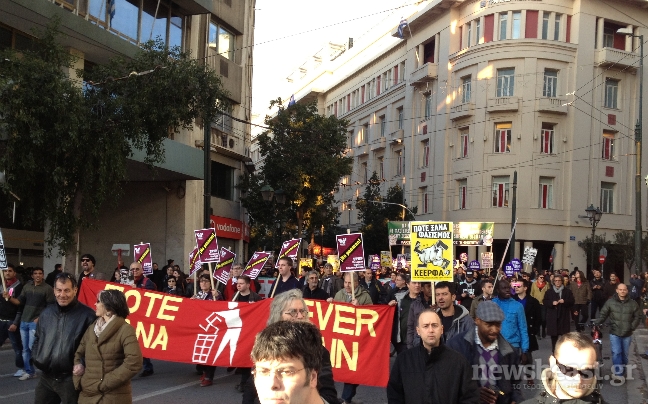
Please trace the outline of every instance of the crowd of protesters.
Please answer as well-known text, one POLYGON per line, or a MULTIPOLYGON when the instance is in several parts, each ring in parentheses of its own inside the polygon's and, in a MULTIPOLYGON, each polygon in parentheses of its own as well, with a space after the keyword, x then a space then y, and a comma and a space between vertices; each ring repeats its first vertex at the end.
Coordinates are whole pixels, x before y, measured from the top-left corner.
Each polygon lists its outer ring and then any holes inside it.
MULTIPOLYGON (((291 259, 281 258, 273 275, 278 276, 267 295, 274 298, 268 323, 308 319, 304 298, 361 305, 383 304, 395 307, 391 338, 392 356, 397 355, 387 391, 389 402, 422 403, 421 394, 436 397, 432 402, 471 402, 508 403, 521 401, 519 383, 535 384, 534 377, 522 374, 518 379, 496 380, 486 372, 475 378, 468 367, 497 365, 522 366, 530 363, 539 340, 550 336, 553 354, 548 360, 557 367, 542 375, 543 391, 547 397, 563 399, 570 386, 561 384, 561 375, 586 380, 594 365, 590 364, 591 340, 583 337, 586 321, 609 322, 615 381, 623 378, 628 359, 629 338, 648 311, 645 275, 633 275, 626 286, 613 272, 604 280, 601 271, 591 270, 589 281, 584 271, 534 271, 507 278, 496 271, 476 272, 457 265, 451 282, 416 282, 410 278, 407 268, 384 268, 342 274, 326 262, 318 268, 304 267, 298 274, 291 259), (569 365, 570 355, 582 358, 579 369, 569 365), (435 374, 429 369, 451 369, 453 373, 435 374), (449 388, 442 392, 432 390, 440 383, 449 388)), ((129 313, 124 294, 115 290, 101 291, 92 309, 79 302, 77 296, 85 278, 102 278, 95 269, 96 259, 85 253, 80 260, 80 275, 75 278, 57 265, 46 277, 43 268, 10 267, 2 273, 7 285, 0 300, 0 345, 9 339, 14 352, 15 376, 23 381, 36 378, 36 368, 42 372, 36 391, 37 402, 128 402, 131 397, 130 379, 138 373, 143 377, 154 375, 152 360, 143 357, 133 330, 125 320, 129 313), (50 331, 63 329, 66 338, 59 338, 50 331)), ((215 283, 208 270, 199 271, 195 285, 172 259, 162 269, 153 263, 153 274, 144 277, 141 263, 135 262, 128 267, 119 261, 109 281, 196 299, 247 302, 261 301, 259 281, 244 275, 242 264, 233 264, 228 283, 215 283)), ((316 385, 319 395, 328 403, 351 403, 359 385, 345 384, 339 397, 332 382, 328 352, 324 347, 316 385)), ((242 381, 235 387, 243 394, 243 403, 252 403, 257 396, 251 376, 253 369, 237 369, 242 381)), ((201 387, 212 386, 215 367, 200 365, 201 387)), ((593 388, 576 392, 579 397, 594 397, 599 393, 593 388)))

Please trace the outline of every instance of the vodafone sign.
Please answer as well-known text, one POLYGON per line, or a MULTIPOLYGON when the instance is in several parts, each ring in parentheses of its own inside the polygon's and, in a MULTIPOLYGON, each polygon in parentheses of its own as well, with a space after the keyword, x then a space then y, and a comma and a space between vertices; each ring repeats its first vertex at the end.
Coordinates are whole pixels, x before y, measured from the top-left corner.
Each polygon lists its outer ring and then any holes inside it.
POLYGON ((217 237, 237 240, 242 239, 247 242, 249 242, 250 231, 248 225, 238 220, 212 215, 210 218, 210 223, 213 228, 215 228, 217 237))

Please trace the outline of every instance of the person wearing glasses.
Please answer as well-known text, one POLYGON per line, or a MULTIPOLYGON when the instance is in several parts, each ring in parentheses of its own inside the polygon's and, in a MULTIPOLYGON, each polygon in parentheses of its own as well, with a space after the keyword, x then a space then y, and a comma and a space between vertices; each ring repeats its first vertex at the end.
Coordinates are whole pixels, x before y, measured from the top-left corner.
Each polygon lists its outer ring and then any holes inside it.
POLYGON ((546 292, 552 285, 546 280, 546 275, 541 272, 531 286, 530 293, 531 296, 538 300, 540 304, 541 308, 541 320, 539 330, 537 336, 540 340, 546 336, 546 306, 544 306, 544 296, 546 292))
POLYGON ((74 355, 85 332, 96 319, 94 310, 77 300, 77 283, 73 275, 64 272, 56 276, 54 285, 55 304, 48 305, 41 313, 36 330, 32 353, 34 365, 43 372, 35 389, 35 403, 55 403, 60 402, 64 404, 77 403, 79 393, 75 388, 72 375, 74 364, 74 355))
POLYGON ((480 402, 491 404, 519 403, 523 400, 521 389, 516 386, 520 384, 520 372, 516 370, 520 362, 519 352, 501 335, 502 323, 505 318, 504 313, 498 305, 492 301, 485 301, 476 308, 475 327, 465 332, 456 335, 448 341, 447 346, 463 355, 473 368, 473 379, 479 383, 480 402), (498 367, 506 371, 510 371, 510 377, 502 377, 489 370, 498 367))
MULTIPOLYGON (((306 322, 310 323, 308 308, 303 298, 302 292, 298 289, 293 289, 276 296, 271 303, 267 326, 283 321, 306 322)), ((322 366, 317 375, 317 383, 319 395, 321 395, 326 402, 334 404, 339 403, 333 377, 330 353, 327 348, 323 346, 320 339, 317 346, 320 353, 322 366)), ((242 404, 254 404, 257 397, 257 392, 251 377, 244 387, 242 404)))
POLYGON ((545 294, 543 303, 546 309, 546 315, 547 335, 551 336, 552 348, 552 352, 555 352, 556 342, 560 336, 570 331, 571 315, 572 308, 575 302, 574 297, 570 289, 564 287, 563 280, 563 275, 559 274, 555 274, 553 278, 553 285, 545 294))
POLYGON ((251 355, 254 366, 254 383, 259 394, 259 400, 261 404, 280 403, 288 404, 336 404, 321 396, 317 388, 319 375, 322 369, 321 345, 321 334, 312 323, 301 321, 280 321, 269 326, 257 335, 251 355))
POLYGON ((306 276, 307 282, 306 286, 303 288, 303 292, 304 298, 308 299, 321 300, 327 300, 329 297, 327 293, 322 289, 318 285, 319 281, 319 277, 317 271, 313 270, 308 272, 306 276))
POLYGON ((131 379, 142 369, 142 353, 133 327, 124 320, 130 314, 124 293, 117 290, 102 290, 97 296, 95 313, 97 317, 93 325, 88 327, 74 356, 73 380, 76 388, 80 391, 79 404, 89 403, 132 402, 131 379))
POLYGON ((628 363, 628 356, 633 332, 638 326, 643 318, 642 311, 637 303, 629 297, 628 287, 623 283, 618 283, 616 289, 615 295, 607 301, 601 310, 599 319, 595 323, 600 326, 609 318, 610 326, 610 345, 612 353, 613 371, 612 378, 617 381, 624 381, 624 371, 628 363))
POLYGON ((173 276, 168 276, 166 281, 167 285, 163 290, 163 292, 169 294, 173 295, 184 296, 183 295, 177 286, 177 279, 173 276))
POLYGON ((577 404, 594 403, 606 404, 598 389, 597 377, 598 369, 596 350, 589 336, 576 332, 570 332, 561 336, 557 341, 554 352, 549 359, 549 368, 543 370, 541 376, 542 388, 536 397, 526 400, 522 404, 545 404, 560 402, 565 402, 577 404))
POLYGON ((83 254, 80 259, 81 263, 81 267, 83 270, 79 275, 77 282, 78 287, 77 290, 77 294, 80 292, 82 285, 83 280, 86 278, 95 278, 94 269, 95 271, 96 259, 90 254, 83 254))

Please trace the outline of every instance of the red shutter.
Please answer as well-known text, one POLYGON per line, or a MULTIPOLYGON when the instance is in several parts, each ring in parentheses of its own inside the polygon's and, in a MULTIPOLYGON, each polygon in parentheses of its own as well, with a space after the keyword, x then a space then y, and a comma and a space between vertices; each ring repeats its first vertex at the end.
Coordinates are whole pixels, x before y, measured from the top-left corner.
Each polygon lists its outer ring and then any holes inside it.
POLYGON ((425 172, 421 172, 421 182, 425 182, 426 178, 426 172, 424 171, 425 172))
POLYGON ((497 206, 500 207, 504 206, 504 184, 498 184, 498 195, 497 206))
POLYGON ((427 125, 425 125, 422 127, 422 131, 423 133, 421 134, 425 134, 429 133, 427 131, 427 125))
POLYGON ((626 36, 622 34, 617 34, 615 28, 613 48, 621 50, 625 50, 625 46, 626 36))
POLYGON ((493 41, 494 23, 494 14, 489 14, 491 15, 486 15, 484 18, 484 42, 487 43, 493 41))
MULTIPOLYGON (((571 24, 571 15, 568 15, 567 17, 566 30, 566 42, 569 43, 570 43, 571 24)), ((528 14, 528 11, 527 12, 528 14)))
POLYGON ((539 12, 536 10, 527 10, 526 15, 525 38, 537 38, 538 16, 539 12))
POLYGON ((608 125, 616 125, 616 115, 614 114, 608 114, 608 125))
POLYGON ((548 186, 543 184, 542 186, 541 184, 542 194, 542 205, 541 207, 545 209, 547 208, 548 190, 548 186))
POLYGON ((465 187, 461 187, 460 206, 461 209, 465 209, 466 205, 466 192, 467 188, 465 187))

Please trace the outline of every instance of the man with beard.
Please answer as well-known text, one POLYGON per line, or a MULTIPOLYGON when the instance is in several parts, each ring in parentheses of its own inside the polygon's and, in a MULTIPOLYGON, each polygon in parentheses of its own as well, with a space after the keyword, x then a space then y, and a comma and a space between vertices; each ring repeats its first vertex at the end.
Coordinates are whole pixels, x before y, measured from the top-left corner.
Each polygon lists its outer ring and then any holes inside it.
POLYGON ((473 369, 473 377, 478 375, 480 402, 491 404, 518 403, 524 399, 518 386, 520 382, 519 371, 510 371, 519 366, 520 359, 517 350, 506 341, 501 334, 502 323, 505 318, 504 313, 498 305, 490 300, 478 305, 475 322, 477 327, 456 335, 448 341, 447 346, 462 354, 468 361, 473 369), (510 377, 499 377, 493 373, 493 369, 500 369, 510 373, 510 377))
POLYGON ((454 283, 444 281, 435 283, 435 298, 437 307, 436 311, 440 318, 443 326, 443 337, 445 342, 455 335, 466 331, 473 328, 475 324, 467 309, 460 305, 455 305, 456 296, 454 287, 454 283))
POLYGON ((319 283, 319 287, 326 292, 329 298, 334 298, 338 291, 343 288, 343 283, 342 279, 334 275, 333 274, 333 266, 329 263, 324 264, 324 274, 319 283))
POLYGON ((541 375, 542 389, 536 397, 526 400, 521 404, 547 404, 559 402, 578 404, 595 403, 606 404, 597 388, 596 370, 597 366, 596 349, 588 336, 577 332, 571 332, 561 336, 557 341, 554 352, 549 359, 549 368, 544 370, 541 375))
POLYGON ((524 308, 521 303, 511 298, 511 285, 507 280, 503 279, 497 283, 497 297, 491 300, 501 308, 505 315, 505 318, 502 325, 501 334, 512 346, 518 350, 523 365, 527 363, 527 354, 529 350, 529 341, 526 318, 524 308))
POLYGON ((467 269, 465 272, 465 280, 460 283, 458 289, 459 298, 461 305, 470 310, 473 299, 475 298, 478 285, 478 281, 475 279, 473 270, 467 269))
POLYGON ((81 256, 81 268, 84 270, 79 275, 77 283, 78 287, 77 288, 77 294, 80 292, 82 285, 83 280, 86 278, 95 278, 94 269, 95 271, 96 259, 90 254, 85 254, 81 256))
MULTIPOLYGON (((535 298, 527 293, 531 282, 523 278, 522 280, 513 281, 512 285, 514 293, 514 299, 523 305, 527 324, 527 332, 529 340, 529 349, 527 355, 527 363, 533 363, 532 352, 538 350, 539 347, 536 336, 541 323, 541 305, 535 298)), ((529 384, 533 384, 533 378, 529 377, 528 382, 529 384)))
POLYGON ((603 288, 605 299, 607 300, 613 297, 616 293, 616 289, 619 282, 617 275, 613 272, 612 272, 609 277, 609 281, 605 283, 603 288))
POLYGON ((307 284, 303 290, 303 297, 306 299, 325 300, 329 299, 327 293, 318 286, 319 278, 318 273, 314 270, 307 273, 307 284))

